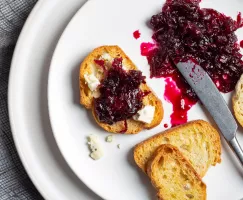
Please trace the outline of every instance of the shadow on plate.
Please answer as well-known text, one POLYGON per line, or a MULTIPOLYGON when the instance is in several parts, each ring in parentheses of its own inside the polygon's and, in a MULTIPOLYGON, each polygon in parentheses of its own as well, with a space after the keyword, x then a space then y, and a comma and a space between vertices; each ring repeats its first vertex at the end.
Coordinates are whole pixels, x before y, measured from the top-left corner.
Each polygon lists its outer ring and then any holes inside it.
POLYGON ((142 187, 146 190, 148 194, 148 198, 152 200, 157 200, 156 191, 154 187, 153 187, 151 182, 148 176, 144 173, 139 168, 136 164, 133 157, 133 149, 132 149, 128 152, 127 159, 127 160, 129 164, 136 172, 138 176, 139 181, 140 179, 141 187, 142 187))
POLYGON ((80 103, 80 99, 79 84, 79 74, 81 61, 84 59, 80 59, 80 62, 75 64, 75 65, 71 72, 71 82, 72 86, 73 98, 73 102, 75 105, 79 105, 79 107, 81 107, 80 103))

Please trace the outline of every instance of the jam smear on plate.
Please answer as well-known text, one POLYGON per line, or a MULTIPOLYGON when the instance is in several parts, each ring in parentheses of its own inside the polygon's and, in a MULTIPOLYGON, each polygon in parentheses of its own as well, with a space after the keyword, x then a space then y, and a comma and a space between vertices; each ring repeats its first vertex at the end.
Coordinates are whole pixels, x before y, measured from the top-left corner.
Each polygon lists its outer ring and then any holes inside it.
POLYGON ((145 76, 143 76, 141 71, 136 70, 132 70, 126 71, 122 68, 122 58, 115 58, 112 63, 112 67, 108 70, 104 79, 101 83, 99 87, 100 95, 98 98, 94 99, 94 104, 95 112, 100 122, 112 125, 114 123, 120 121, 124 121, 125 127, 123 131, 127 129, 126 120, 130 118, 134 115, 141 109, 143 105, 142 100, 145 94, 141 91, 139 87, 141 83, 145 83, 145 76))
MULTIPOLYGON (((183 83, 175 84, 177 83, 171 79, 173 78, 170 77, 166 78, 165 79, 165 86, 164 97, 166 101, 172 104, 173 112, 170 117, 171 119, 171 126, 173 127, 187 122, 187 113, 190 109, 192 106, 196 104, 197 100, 196 96, 188 96, 187 91, 182 90, 184 89, 178 89, 180 88, 176 85, 185 84, 183 83)), ((183 88, 187 88, 184 86, 180 87, 183 88)))
MULTIPOLYGON (((233 90, 239 78, 243 71, 243 65, 242 56, 240 52, 240 46, 237 42, 237 37, 234 32, 243 26, 243 19, 240 12, 235 20, 213 9, 199 7, 200 0, 167 0, 163 7, 161 12, 156 15, 152 16, 150 23, 154 32, 152 38, 154 41, 154 46, 147 52, 142 52, 143 49, 149 49, 141 46, 141 53, 147 57, 150 67, 151 77, 161 77, 166 78, 171 77, 170 80, 174 82, 182 94, 181 99, 188 99, 188 105, 194 105, 197 100, 196 95, 180 74, 174 64, 175 62, 184 61, 191 59, 195 60, 209 75, 217 87, 220 91, 226 93, 233 90)), ((171 116, 177 115, 186 116, 179 108, 179 104, 174 106, 174 112, 171 116)), ((165 93, 165 98, 172 103, 175 103, 168 97, 170 92, 172 93, 176 91, 167 86, 165 93)), ((171 124, 178 124, 186 122, 186 120, 176 120, 171 124)), ((167 85, 172 84, 167 82, 167 85)))
POLYGON ((140 38, 141 34, 139 31, 140 30, 137 30, 133 32, 133 37, 136 39, 140 38))

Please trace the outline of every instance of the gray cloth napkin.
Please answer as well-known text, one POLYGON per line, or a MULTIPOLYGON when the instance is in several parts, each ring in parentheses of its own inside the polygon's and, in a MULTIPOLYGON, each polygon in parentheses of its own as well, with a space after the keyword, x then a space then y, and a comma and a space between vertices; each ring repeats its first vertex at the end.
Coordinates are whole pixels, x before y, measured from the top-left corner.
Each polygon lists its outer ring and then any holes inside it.
POLYGON ((0 0, 0 200, 36 200, 43 199, 31 182, 26 173, 22 165, 15 148, 11 132, 9 121, 7 105, 7 100, 8 80, 11 61, 16 42, 25 21, 28 15, 35 4, 38 0, 0 0))

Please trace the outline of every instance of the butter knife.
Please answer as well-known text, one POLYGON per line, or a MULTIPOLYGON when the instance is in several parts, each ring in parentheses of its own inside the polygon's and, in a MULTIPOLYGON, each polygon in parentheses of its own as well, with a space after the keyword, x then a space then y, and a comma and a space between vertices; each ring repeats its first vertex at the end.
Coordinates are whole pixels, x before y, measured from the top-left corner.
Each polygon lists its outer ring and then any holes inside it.
POLYGON ((204 106, 206 108, 213 118, 222 134, 235 154, 238 158, 243 167, 243 152, 241 147, 237 140, 236 136, 237 124, 223 97, 220 93, 215 85, 209 76, 204 70, 203 68, 193 62, 190 60, 185 62, 180 62, 176 64, 177 68, 187 81, 188 83, 193 89, 204 106))

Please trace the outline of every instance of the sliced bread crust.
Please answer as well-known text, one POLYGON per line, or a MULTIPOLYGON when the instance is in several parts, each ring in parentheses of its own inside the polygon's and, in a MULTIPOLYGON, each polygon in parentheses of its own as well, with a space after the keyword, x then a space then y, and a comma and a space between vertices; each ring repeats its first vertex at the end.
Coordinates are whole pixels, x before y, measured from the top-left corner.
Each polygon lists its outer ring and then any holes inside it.
POLYGON ((237 84, 236 83, 235 91, 232 97, 232 102, 234 114, 237 120, 243 128, 243 75, 242 75, 239 80, 237 84))
POLYGON ((200 177, 191 165, 187 160, 181 153, 177 148, 169 144, 162 145, 156 150, 148 163, 147 170, 148 174, 151 179, 151 181, 154 186, 158 191, 158 198, 161 200, 191 200, 189 199, 198 200, 206 200, 206 186, 203 182, 200 177))
POLYGON ((135 146, 134 153, 134 158, 137 165, 146 173, 147 163, 150 159, 158 147, 163 144, 170 144, 177 147, 180 150, 200 176, 203 177, 211 165, 215 165, 221 162, 221 145, 220 138, 219 134, 216 129, 211 126, 208 122, 201 120, 195 120, 179 126, 170 129, 156 135, 146 140, 135 146))
MULTIPOLYGON (((104 71, 95 65, 94 59, 99 59, 102 55, 107 54, 113 59, 119 57, 117 58, 123 57, 123 65, 126 70, 138 70, 137 68, 131 60, 123 51, 120 47, 116 46, 102 46, 95 49, 85 58, 80 67, 80 76, 79 80, 80 90, 80 102, 86 109, 91 109, 93 116, 98 125, 108 132, 116 133, 120 133, 125 127, 124 121, 117 122, 111 125, 99 122, 94 109, 94 102, 93 102, 95 94, 89 88, 85 81, 84 75, 94 73, 97 78, 101 81, 104 77, 104 71)), ((147 84, 142 83, 139 88, 143 91, 150 91, 150 93, 143 98, 143 105, 150 105, 155 107, 154 117, 151 123, 149 124, 134 120, 132 118, 127 120, 127 129, 126 134, 135 134, 139 132, 144 129, 150 129, 160 124, 163 117, 163 109, 162 102, 148 86, 147 84)))

